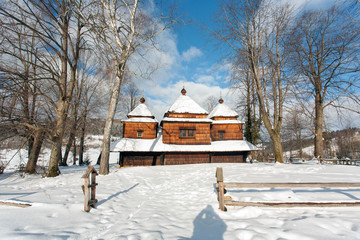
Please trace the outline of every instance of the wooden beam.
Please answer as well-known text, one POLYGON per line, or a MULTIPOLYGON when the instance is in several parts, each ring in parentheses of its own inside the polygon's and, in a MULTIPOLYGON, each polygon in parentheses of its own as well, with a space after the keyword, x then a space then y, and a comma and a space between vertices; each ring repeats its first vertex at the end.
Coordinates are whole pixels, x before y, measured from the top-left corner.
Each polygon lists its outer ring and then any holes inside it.
POLYGON ((233 201, 225 200, 225 205, 232 206, 247 206, 268 207, 360 207, 360 201, 352 202, 251 202, 233 201))
POLYGON ((32 206, 31 204, 25 203, 8 202, 1 201, 0 200, 0 205, 2 205, 11 206, 24 208, 32 206))
POLYGON ((217 185, 219 206, 219 209, 223 211, 227 211, 227 210, 224 203, 224 198, 225 190, 223 180, 223 169, 221 168, 217 168, 216 171, 217 185))
POLYGON ((219 182, 219 190, 218 194, 219 204, 219 209, 223 211, 227 211, 226 207, 225 206, 224 193, 224 189, 223 182, 219 182))
POLYGON ((285 188, 306 187, 315 187, 322 188, 326 187, 331 188, 336 188, 347 187, 345 188, 352 187, 360 187, 360 183, 355 183, 335 182, 319 182, 313 183, 315 182, 301 183, 245 183, 229 182, 225 182, 223 187, 230 188, 265 188, 280 187, 285 188))
POLYGON ((216 169, 216 176, 215 177, 217 178, 217 182, 223 182, 223 169, 219 167, 216 169))

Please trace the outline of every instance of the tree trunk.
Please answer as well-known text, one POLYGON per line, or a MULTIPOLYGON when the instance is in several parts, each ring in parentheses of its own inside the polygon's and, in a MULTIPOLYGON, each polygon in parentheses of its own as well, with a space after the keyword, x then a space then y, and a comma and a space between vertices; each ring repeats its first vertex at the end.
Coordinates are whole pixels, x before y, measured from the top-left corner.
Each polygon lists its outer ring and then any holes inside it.
POLYGON ((64 2, 61 6, 61 47, 61 74, 59 84, 59 96, 58 105, 56 111, 56 124, 54 132, 55 132, 51 139, 52 141, 51 153, 47 175, 47 177, 57 177, 60 173, 58 165, 61 160, 61 150, 64 132, 68 111, 70 101, 71 101, 72 94, 75 80, 72 74, 70 81, 70 84, 68 84, 68 45, 69 27, 67 7, 67 2, 64 2))
POLYGON ((321 96, 319 92, 316 92, 315 101, 315 148, 314 153, 315 157, 318 157, 323 158, 323 108, 322 103, 321 96))
POLYGON ((67 143, 65 151, 64 156, 60 165, 63 166, 68 166, 67 163, 68 156, 70 152, 72 146, 75 139, 76 131, 76 121, 74 118, 74 123, 73 123, 69 138, 67 143))
POLYGON ((118 101, 123 75, 124 77, 124 68, 125 62, 124 64, 120 64, 119 71, 118 69, 118 74, 116 74, 116 78, 114 83, 113 90, 111 95, 108 113, 105 124, 104 131, 103 141, 102 146, 102 150, 100 163, 99 174, 106 175, 109 173, 109 157, 110 153, 111 133, 112 127, 118 101))
POLYGON ((274 133, 269 136, 271 137, 273 144, 275 157, 275 161, 278 162, 283 163, 283 150, 281 141, 281 137, 279 133, 274 133))
POLYGON ((83 165, 83 161, 84 149, 85 133, 86 121, 86 116, 87 115, 83 116, 81 126, 80 138, 79 155, 79 165, 83 165))
POLYGON ((30 129, 26 129, 28 130, 26 132, 30 135, 27 140, 28 146, 28 157, 29 157, 33 148, 33 145, 35 140, 33 134, 30 129))
POLYGON ((76 141, 76 137, 75 135, 73 142, 73 165, 76 165, 77 156, 76 141))
POLYGON ((59 160, 61 160, 61 150, 64 131, 65 127, 66 119, 66 111, 68 107, 69 104, 62 100, 60 100, 60 101, 57 113, 57 121, 55 129, 55 133, 53 137, 52 138, 52 142, 51 153, 47 175, 47 177, 54 177, 59 175, 60 173, 58 166, 59 164, 59 160))
POLYGON ((36 168, 37 162, 40 152, 44 139, 45 133, 46 132, 40 129, 35 132, 35 135, 31 150, 30 148, 30 151, 27 164, 25 170, 26 173, 32 174, 36 173, 36 168))
POLYGON ((253 126, 252 115, 250 89, 251 88, 250 81, 250 75, 247 71, 246 78, 246 113, 245 130, 245 134, 244 134, 247 141, 251 142, 249 143, 254 143, 253 135, 255 135, 251 133, 255 130, 253 126))

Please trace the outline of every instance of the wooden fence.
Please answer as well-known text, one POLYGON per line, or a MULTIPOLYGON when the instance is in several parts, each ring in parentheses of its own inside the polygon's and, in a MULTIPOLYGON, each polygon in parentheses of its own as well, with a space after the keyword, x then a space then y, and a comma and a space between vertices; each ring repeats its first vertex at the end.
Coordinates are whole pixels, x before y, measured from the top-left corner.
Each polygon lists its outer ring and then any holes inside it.
POLYGON ((360 201, 344 202, 281 202, 255 202, 233 201, 231 196, 223 196, 227 192, 225 188, 296 188, 300 187, 319 188, 345 188, 360 188, 360 183, 333 182, 329 182, 313 183, 310 182, 306 183, 247 183, 229 182, 225 183, 223 179, 223 168, 216 168, 216 175, 217 181, 216 188, 218 192, 219 209, 223 211, 227 211, 225 205, 232 206, 247 206, 270 207, 349 207, 360 206, 360 201))
POLYGON ((321 159, 320 158, 319 163, 324 164, 331 164, 336 165, 334 164, 341 165, 354 165, 359 166, 360 164, 360 159, 348 160, 350 159, 321 159))
POLYGON ((90 166, 89 166, 87 170, 82 177, 84 180, 84 184, 82 188, 84 195, 84 211, 89 212, 91 207, 95 208, 98 201, 96 198, 96 186, 98 185, 96 182, 96 177, 98 174, 94 167, 90 166))

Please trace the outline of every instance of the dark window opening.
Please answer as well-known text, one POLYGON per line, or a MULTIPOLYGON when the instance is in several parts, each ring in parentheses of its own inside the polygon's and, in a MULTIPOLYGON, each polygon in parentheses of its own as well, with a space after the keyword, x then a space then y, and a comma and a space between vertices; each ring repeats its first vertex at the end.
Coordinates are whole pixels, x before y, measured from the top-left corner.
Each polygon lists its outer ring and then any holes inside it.
POLYGON ((180 132, 179 137, 182 138, 195 138, 195 129, 193 128, 180 128, 180 132))
POLYGON ((219 140, 223 140, 225 135, 225 131, 218 131, 219 140))
POLYGON ((142 138, 143 134, 143 130, 138 130, 137 132, 137 136, 138 138, 142 138))

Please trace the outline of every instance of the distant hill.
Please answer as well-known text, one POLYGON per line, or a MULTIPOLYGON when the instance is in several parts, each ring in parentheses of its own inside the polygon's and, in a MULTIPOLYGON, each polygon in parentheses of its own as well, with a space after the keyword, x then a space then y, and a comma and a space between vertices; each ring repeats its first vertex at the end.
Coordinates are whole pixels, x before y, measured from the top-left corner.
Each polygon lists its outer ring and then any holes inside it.
MULTIPOLYGON (((329 132, 323 132, 324 140, 324 158, 343 158, 360 159, 360 129, 356 128, 350 128, 346 129, 329 132)), ((302 139, 301 142, 295 140, 291 141, 283 142, 283 149, 286 157, 300 157, 300 148, 302 148, 303 157, 308 158, 313 157, 314 145, 314 138, 308 138, 306 139, 302 139)))

